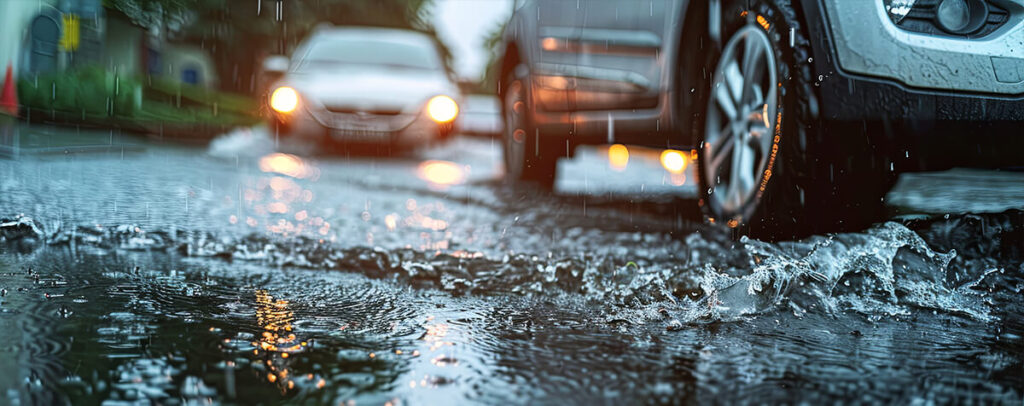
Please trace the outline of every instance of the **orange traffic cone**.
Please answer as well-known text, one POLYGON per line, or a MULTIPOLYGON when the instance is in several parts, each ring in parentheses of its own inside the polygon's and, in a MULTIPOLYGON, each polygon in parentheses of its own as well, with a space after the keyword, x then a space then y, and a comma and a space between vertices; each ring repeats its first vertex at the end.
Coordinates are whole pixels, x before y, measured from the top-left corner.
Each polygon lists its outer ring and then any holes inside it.
POLYGON ((18 105, 17 94, 14 81, 12 65, 9 62, 6 72, 2 93, 0 96, 0 109, 9 113, 14 116, 18 116, 18 105))

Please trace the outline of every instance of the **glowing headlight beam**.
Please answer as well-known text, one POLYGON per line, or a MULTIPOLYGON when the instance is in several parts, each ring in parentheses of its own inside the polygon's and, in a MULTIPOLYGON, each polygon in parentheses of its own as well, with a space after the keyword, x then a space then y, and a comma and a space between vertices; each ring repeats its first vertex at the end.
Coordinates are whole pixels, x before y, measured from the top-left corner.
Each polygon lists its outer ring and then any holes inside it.
POLYGON ((438 123, 447 123, 452 121, 457 117, 459 110, 457 103, 452 98, 443 95, 439 95, 430 99, 427 104, 427 113, 431 119, 438 123))
POLYGON ((270 104, 273 109, 281 113, 291 113, 298 107, 298 93, 291 87, 284 86, 276 89, 271 95, 270 104))
POLYGON ((609 163, 613 170, 620 171, 620 172, 624 170, 628 164, 630 158, 628 148, 620 144, 615 144, 608 148, 608 155, 609 163))
POLYGON ((666 150, 661 153, 660 160, 663 167, 669 172, 673 174, 681 174, 686 170, 687 162, 685 155, 681 151, 673 150, 666 150))

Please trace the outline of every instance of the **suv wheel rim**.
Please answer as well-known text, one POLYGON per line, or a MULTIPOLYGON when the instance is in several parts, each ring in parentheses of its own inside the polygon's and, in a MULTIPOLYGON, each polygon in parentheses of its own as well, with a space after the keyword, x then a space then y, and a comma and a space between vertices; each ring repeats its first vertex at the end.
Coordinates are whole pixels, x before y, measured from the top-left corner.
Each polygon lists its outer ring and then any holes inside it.
POLYGON ((524 144, 525 138, 525 117, 526 111, 522 88, 523 83, 517 79, 509 83, 506 91, 505 102, 505 154, 506 174, 518 178, 523 171, 525 148, 524 144))
POLYGON ((708 191, 708 199, 712 212, 729 220, 749 216, 762 191, 773 145, 773 131, 779 118, 777 94, 779 86, 775 55, 770 41, 764 30, 759 25, 747 25, 739 30, 727 43, 712 77, 711 96, 708 100, 704 139, 701 157, 704 170, 703 179, 708 191))

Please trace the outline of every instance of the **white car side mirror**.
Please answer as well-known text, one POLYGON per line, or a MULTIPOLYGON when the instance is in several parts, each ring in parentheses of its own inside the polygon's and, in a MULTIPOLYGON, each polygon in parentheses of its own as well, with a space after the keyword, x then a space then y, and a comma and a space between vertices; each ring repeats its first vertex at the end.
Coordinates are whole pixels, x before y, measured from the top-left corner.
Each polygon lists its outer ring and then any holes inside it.
POLYGON ((288 57, 278 55, 274 55, 268 57, 264 59, 263 64, 263 70, 268 73, 274 73, 281 74, 286 73, 290 65, 290 61, 288 57))

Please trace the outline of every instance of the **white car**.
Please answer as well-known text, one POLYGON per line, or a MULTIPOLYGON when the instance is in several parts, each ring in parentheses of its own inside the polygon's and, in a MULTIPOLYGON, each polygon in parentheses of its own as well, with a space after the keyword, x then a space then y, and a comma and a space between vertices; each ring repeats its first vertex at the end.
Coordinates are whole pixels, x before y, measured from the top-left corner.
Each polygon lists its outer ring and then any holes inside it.
POLYGON ((267 101, 271 112, 270 128, 277 136, 311 142, 315 146, 337 144, 380 144, 405 147, 421 145, 445 138, 451 133, 459 113, 459 89, 444 66, 437 44, 426 34, 410 30, 359 27, 355 28, 319 28, 295 49, 291 58, 276 56, 264 60, 264 71, 281 75, 269 88, 267 101))

